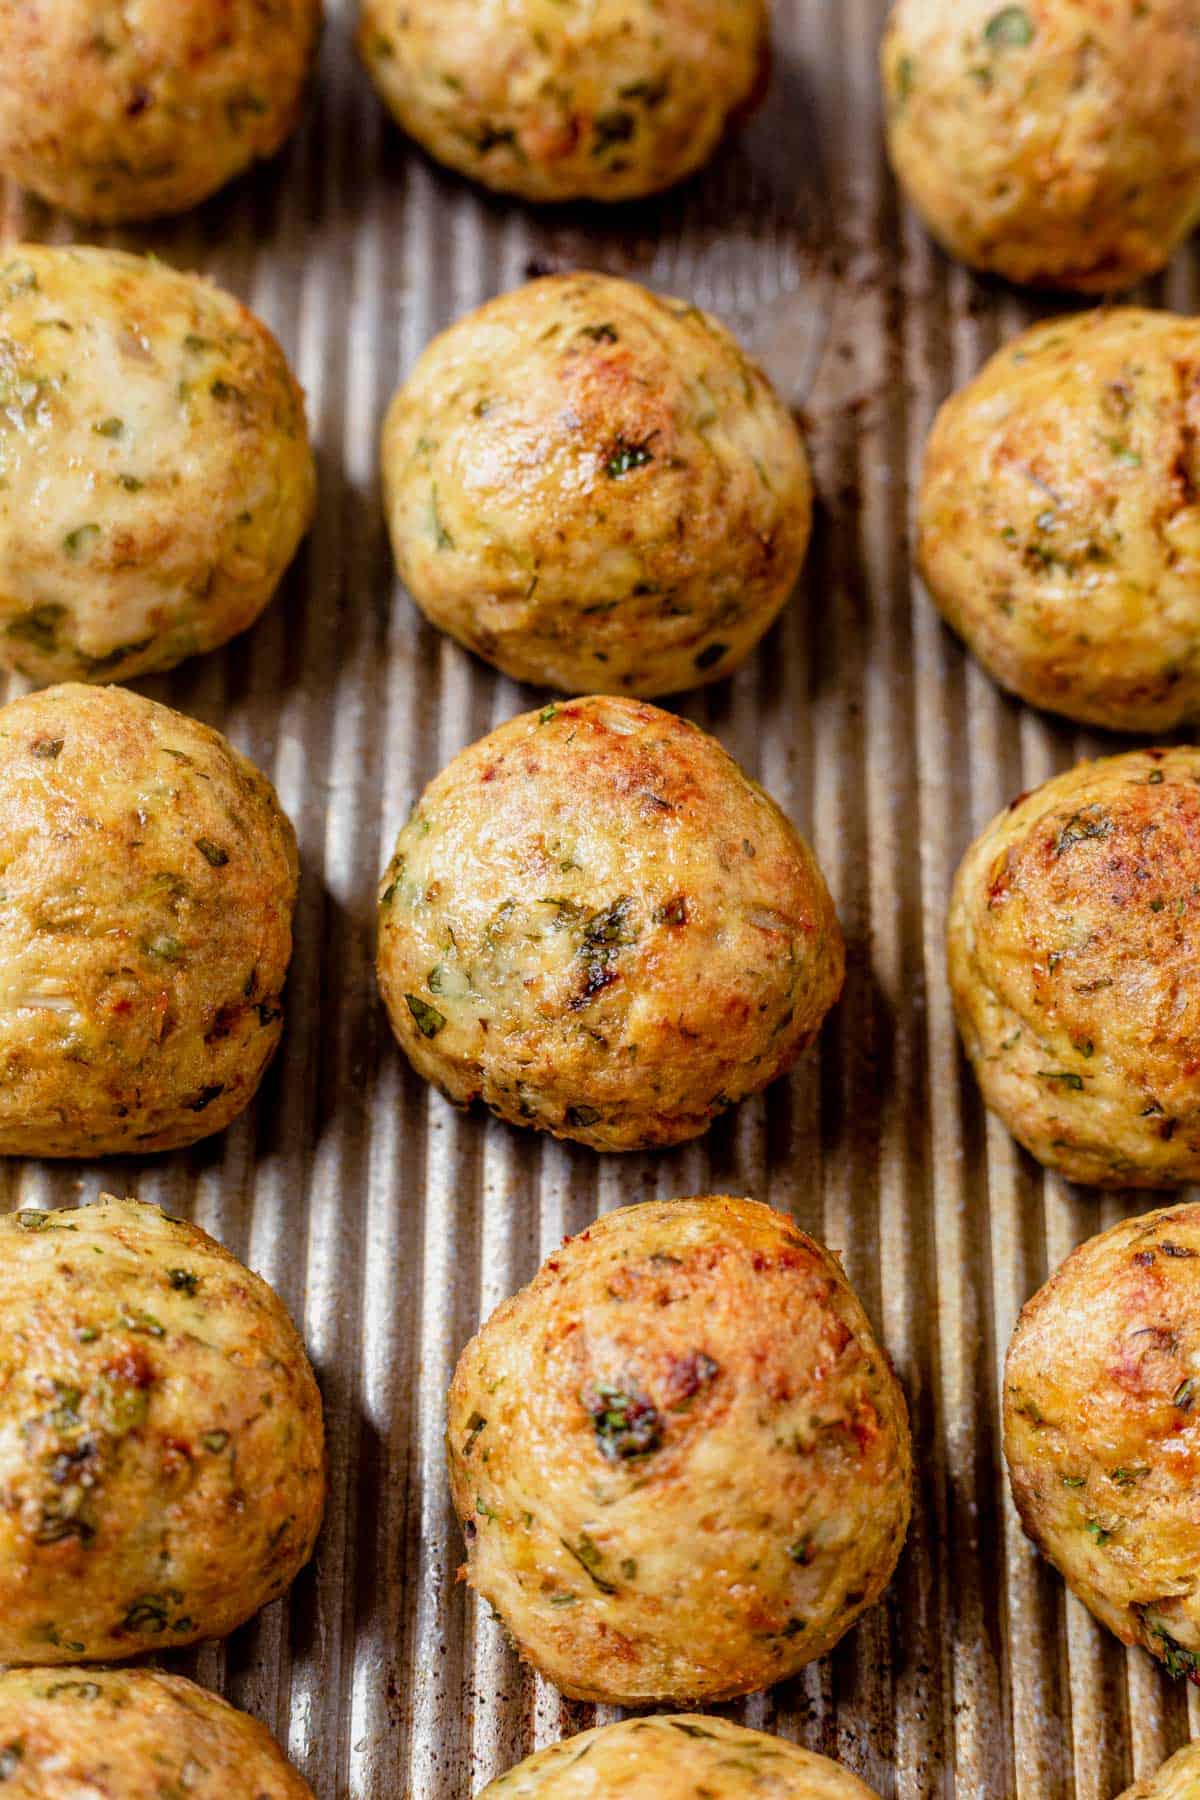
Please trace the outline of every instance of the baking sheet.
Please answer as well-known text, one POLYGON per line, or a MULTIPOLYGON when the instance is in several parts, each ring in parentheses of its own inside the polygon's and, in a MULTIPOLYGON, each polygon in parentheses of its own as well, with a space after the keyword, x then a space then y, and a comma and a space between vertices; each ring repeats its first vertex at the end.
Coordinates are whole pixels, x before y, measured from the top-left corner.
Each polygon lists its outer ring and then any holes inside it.
MULTIPOLYGON (((266 1719, 323 1800, 462 1800, 529 1750, 615 1714, 565 1702, 520 1665, 455 1577, 461 1551, 447 1496, 440 1439, 444 1393, 459 1349, 478 1322, 561 1238, 605 1209, 643 1197, 734 1190, 772 1201, 837 1248, 896 1360, 912 1408, 919 1486, 910 1543, 890 1595, 824 1663, 729 1712, 842 1758, 887 1800, 1108 1800, 1200 1727, 1200 1704, 1094 1625, 1022 1541, 1002 1482, 997 1407, 1001 1360, 1018 1306, 1074 1243, 1147 1199, 1086 1194, 1040 1172, 984 1114, 957 1051, 943 970, 942 917, 956 857, 1001 804, 1104 741, 1043 720, 1001 697, 939 624, 907 568, 907 524, 920 449, 938 400, 1037 309, 945 263, 897 200, 882 154, 874 58, 884 0, 776 0, 776 68, 770 103, 745 140, 681 195, 620 212, 524 212, 435 169, 387 123, 351 51, 351 0, 333 5, 308 121, 284 156, 183 221, 94 237, 211 272, 278 331, 306 388, 321 461, 321 514, 284 591, 253 631, 227 651, 141 687, 220 727, 272 774, 301 837, 304 871, 284 1046, 254 1108, 228 1134, 183 1154, 86 1166, 13 1162, 0 1166, 0 1207, 71 1203, 102 1191, 135 1192, 207 1227, 275 1284, 302 1325, 326 1395, 332 1462, 331 1506, 316 1560, 289 1596, 227 1642, 171 1661, 266 1719), (845 999, 799 1072, 676 1153, 604 1159, 454 1113, 402 1063, 376 1000, 372 970, 375 879, 413 797, 451 754, 538 696, 495 675, 425 625, 393 580, 377 494, 376 433, 391 390, 433 330, 530 273, 583 264, 629 273, 715 309, 746 334, 804 415, 820 493, 817 531, 800 592, 751 665, 681 705, 759 776, 816 845, 851 948, 845 999)), ((83 236, 61 217, 0 187, 4 235, 66 243, 83 236)), ((1198 266, 1189 253, 1149 297, 1195 311, 1198 266)))

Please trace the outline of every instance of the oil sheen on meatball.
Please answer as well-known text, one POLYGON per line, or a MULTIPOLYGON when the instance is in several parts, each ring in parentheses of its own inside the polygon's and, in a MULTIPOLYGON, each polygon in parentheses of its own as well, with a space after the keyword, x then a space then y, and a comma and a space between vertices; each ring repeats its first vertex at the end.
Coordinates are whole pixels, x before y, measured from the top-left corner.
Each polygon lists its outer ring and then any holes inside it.
POLYGON ((179 1148, 225 1128, 250 1102, 279 1041, 298 870, 295 837, 269 782, 217 732, 155 702, 117 688, 65 685, 21 698, 0 709, 0 1155, 89 1156, 179 1148))
POLYGON ((919 507, 919 562, 927 587, 946 618, 996 679, 1026 700, 1082 722, 1118 730, 1165 732, 1200 712, 1200 321, 1129 307, 1040 323, 996 354, 977 377, 943 406, 928 444, 919 507))
POLYGON ((415 601, 436 625, 517 679, 581 694, 602 688, 653 697, 724 677, 747 657, 792 593, 811 534, 812 494, 806 453, 795 423, 764 376, 717 321, 687 302, 656 296, 629 282, 593 273, 544 278, 493 301, 451 327, 428 348, 392 405, 382 437, 385 499, 399 570, 415 601))
MULTIPOLYGON (((1008 1355, 1004 1391, 1005 1446, 1014 1497, 1026 1530, 1082 1602, 1126 1644, 1141 1644, 1173 1674, 1200 1681, 1200 1597, 1196 1583, 1200 1530, 1194 1499, 1200 1459, 1200 1206, 1185 1204, 1123 1221, 1077 1249, 1023 1311, 1008 1355)), ((1191 1794, 1187 1785, 1140 1788, 1136 1793, 1191 1794)))
POLYGON ((1200 990, 1194 977, 1194 935, 1200 907, 1200 748, 1139 751, 1077 766, 1012 803, 967 851, 956 877, 949 916, 949 974, 960 1031, 986 1102, 1034 1157, 1072 1179, 1103 1186, 1162 1188, 1200 1179, 1200 990))
POLYGON ((855 1776, 838 1764, 781 1739, 717 1717, 702 1715, 677 1715, 627 1720, 582 1733, 533 1755, 489 1785, 477 1800, 693 1800, 699 1795, 711 1800, 877 1800, 855 1776))
POLYGON ((673 1144, 702 1133, 719 1113, 787 1070, 814 1035, 841 987, 845 951, 833 904, 811 853, 776 806, 704 731, 647 703, 596 697, 555 704, 512 720, 458 756, 426 789, 400 836, 380 894, 379 978, 394 1032, 416 1069, 459 1105, 481 1100, 502 1118, 613 1151, 673 1144))
POLYGON ((646 195, 676 184, 708 161, 731 119, 748 107, 766 71, 767 19, 765 0, 550 0, 504 0, 481 8, 475 0, 362 0, 359 46, 377 89, 400 125, 439 161, 489 187, 539 202, 576 200, 619 201, 646 195))
POLYGON ((0 172, 81 219, 109 224, 180 212, 202 201, 257 160, 275 154, 297 124, 322 18, 318 0, 0 0, 0 172))
POLYGON ((7 1800, 86 1800, 102 1795, 121 1800, 163 1800, 186 1793, 188 1800, 313 1800, 310 1788, 290 1766, 262 1724, 185 1679, 152 1670, 19 1669, 0 1674, 0 1777, 7 1800))
POLYGON ((312 1552, 325 1498, 322 1406, 303 1345, 283 1306, 268 1286, 204 1233, 145 1204, 106 1198, 82 1209, 0 1215, 0 1662, 53 1664, 121 1658, 225 1635, 286 1589, 312 1552))
POLYGON ((240 303, 202 279, 173 271, 157 261, 113 251, 26 245, 0 261, 0 662, 36 681, 129 679, 221 645, 254 622, 273 594, 313 517, 315 478, 301 392, 274 337, 240 303))
POLYGON ((1021 0, 1021 5, 995 0, 896 0, 881 50, 889 146, 897 176, 934 235, 958 259, 1017 282, 1091 292, 1118 291, 1159 270, 1200 218, 1200 37, 1194 0, 1021 0))
POLYGON ((829 1650, 882 1592, 894 1570, 910 1515, 911 1453, 904 1397, 837 1260, 780 1214, 751 1200, 714 1197, 632 1206, 606 1216, 551 1255, 531 1284, 499 1308, 462 1354, 449 1397, 448 1444, 453 1498, 468 1544, 466 1578, 502 1619, 522 1656, 573 1698, 624 1705, 728 1698, 778 1682, 829 1650))

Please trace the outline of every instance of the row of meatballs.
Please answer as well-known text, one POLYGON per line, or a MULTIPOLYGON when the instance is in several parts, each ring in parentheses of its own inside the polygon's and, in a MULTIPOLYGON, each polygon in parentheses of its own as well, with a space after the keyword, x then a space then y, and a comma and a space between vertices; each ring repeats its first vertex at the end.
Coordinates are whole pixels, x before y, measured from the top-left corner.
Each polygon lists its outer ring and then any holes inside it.
MULTIPOLYGON (((398 567, 411 596, 438 627, 515 679, 575 694, 605 691, 652 699, 726 677, 750 655, 792 594, 809 544, 814 498, 807 454, 798 428, 765 376, 718 321, 694 306, 608 276, 578 273, 537 280, 472 312, 428 345, 392 402, 381 433, 384 503, 398 567)), ((125 681, 224 644, 260 617, 313 518, 316 482, 301 393, 273 336, 242 305, 207 282, 119 252, 27 246, 0 263, 0 663, 34 680, 125 681)), ((1024 700, 1088 724, 1149 734, 1200 716, 1200 321, 1133 307, 1052 319, 1019 336, 943 406, 931 433, 917 508, 917 560, 930 594, 991 673, 1024 700)))
MULTIPOLYGON (((837 1259, 783 1216, 752 1200, 711 1197, 625 1207, 565 1242, 464 1348, 449 1394, 446 1440, 452 1496, 468 1549, 464 1576, 493 1609, 522 1656, 572 1698, 639 1707, 731 1699, 788 1677, 832 1648, 890 1582, 911 1511, 912 1454, 904 1396, 837 1259)), ((138 1202, 104 1199, 80 1210, 19 1212, 0 1219, 0 1663, 0 1783, 13 1800, 73 1800, 85 1790, 151 1800, 178 1789, 201 1800, 312 1800, 262 1727, 178 1677, 92 1666, 228 1633, 285 1590, 313 1552, 326 1492, 321 1400, 299 1336, 272 1290, 202 1232, 138 1202)), ((1005 1370, 1005 1445, 1016 1499, 1028 1529, 1080 1596, 1126 1642, 1142 1642, 1175 1674, 1200 1672, 1200 1616, 1193 1584, 1197 1528, 1190 1503, 1197 1430, 1192 1397, 1200 1375, 1200 1207, 1187 1204, 1122 1223, 1079 1249, 1022 1313, 1005 1370)), ((778 1796, 783 1800, 872 1800, 860 1781, 827 1759, 714 1717, 674 1714, 610 1725, 534 1756, 486 1789, 487 1796, 778 1796)), ((1200 1747, 1192 1747, 1133 1795, 1185 1796, 1200 1777, 1200 1747)))
MULTIPOLYGON (((1200 218, 1200 24, 1195 0, 1022 0, 894 0, 881 52, 889 150, 899 179, 939 241, 970 265, 1020 281, 1096 292, 1121 289, 1160 269, 1200 218)), ((707 162, 725 132, 766 90, 770 17, 766 0, 511 0, 482 8, 468 0, 360 0, 358 48, 380 94, 401 126, 438 161, 490 187, 536 202, 629 200, 671 187, 707 162)), ((137 7, 84 0, 0 0, 0 171, 83 219, 111 223, 183 211, 280 147, 296 125, 318 45, 322 0, 139 0, 137 7)))

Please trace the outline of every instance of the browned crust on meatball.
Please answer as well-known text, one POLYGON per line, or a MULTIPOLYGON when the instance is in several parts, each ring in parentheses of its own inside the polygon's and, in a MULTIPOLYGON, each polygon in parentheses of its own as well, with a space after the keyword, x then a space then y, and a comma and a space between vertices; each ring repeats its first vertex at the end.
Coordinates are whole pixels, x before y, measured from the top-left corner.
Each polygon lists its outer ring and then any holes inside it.
POLYGON ((110 1660, 225 1635, 285 1590, 312 1553, 325 1493, 322 1408, 312 1370, 294 1325, 271 1288, 200 1230, 147 1205, 105 1198, 91 1207, 51 1212, 24 1211, 0 1217, 0 1662, 33 1663, 110 1660))
POLYGON ((750 1200, 712 1197, 630 1207, 606 1216, 549 1258, 530 1286, 501 1306, 462 1354, 449 1399, 448 1440, 452 1493, 468 1542, 467 1579, 501 1616, 523 1656, 571 1697, 620 1704, 729 1697, 776 1682, 827 1651, 887 1586, 903 1543, 910 1507, 911 1457, 904 1397, 837 1260, 783 1216, 750 1200))

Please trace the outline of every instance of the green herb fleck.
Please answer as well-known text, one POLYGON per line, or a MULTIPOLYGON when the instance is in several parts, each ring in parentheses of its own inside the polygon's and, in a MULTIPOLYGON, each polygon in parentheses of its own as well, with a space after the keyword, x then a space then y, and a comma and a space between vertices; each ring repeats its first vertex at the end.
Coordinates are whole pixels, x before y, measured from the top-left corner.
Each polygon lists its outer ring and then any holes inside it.
POLYGON ((63 547, 73 559, 82 556, 100 536, 100 526, 92 521, 78 527, 66 534, 63 540, 63 547))
POLYGON ((223 867, 229 863, 229 853, 212 840, 206 837, 201 837, 195 840, 195 846, 210 865, 215 868, 223 867))
POLYGON ((427 1038, 433 1038, 443 1029, 447 1022, 445 1016, 417 995, 405 994, 405 1000, 421 1034, 427 1038))
POLYGON ((174 1268, 168 1271, 168 1277, 170 1285, 173 1290, 184 1292, 188 1296, 194 1296, 200 1284, 200 1278, 194 1272, 181 1268, 174 1268))
POLYGON ((604 466, 606 475, 611 479, 618 479, 632 471, 645 466, 653 461, 653 454, 649 447, 651 438, 638 442, 628 440, 619 435, 604 466))
POLYGON ((657 1408, 631 1384, 626 1391, 606 1384, 598 1384, 581 1395, 583 1405, 592 1418, 599 1449, 606 1459, 613 1461, 629 1460, 647 1455, 660 1448, 662 1437, 661 1420, 657 1408))
POLYGON ((1029 15, 1022 6, 1011 5, 1003 8, 989 19, 984 30, 984 37, 988 44, 996 48, 1029 46, 1035 35, 1035 27, 1029 15))

